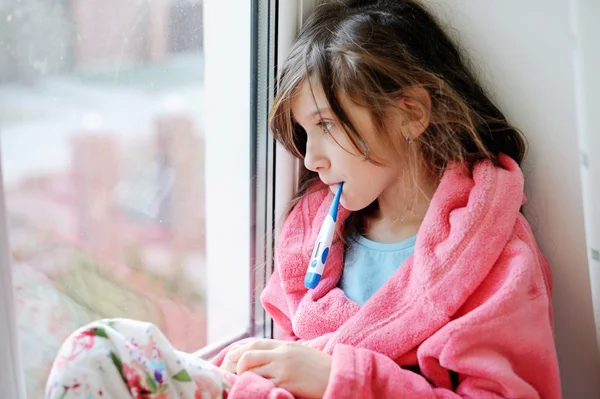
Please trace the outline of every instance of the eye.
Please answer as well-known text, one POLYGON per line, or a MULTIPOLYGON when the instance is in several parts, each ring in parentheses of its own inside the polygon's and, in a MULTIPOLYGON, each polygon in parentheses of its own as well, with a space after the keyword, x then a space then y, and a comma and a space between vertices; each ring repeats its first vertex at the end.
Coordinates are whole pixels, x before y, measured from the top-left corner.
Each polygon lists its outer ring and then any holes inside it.
POLYGON ((331 132, 331 131, 335 125, 333 122, 329 121, 322 120, 316 124, 322 129, 323 133, 327 134, 331 132))

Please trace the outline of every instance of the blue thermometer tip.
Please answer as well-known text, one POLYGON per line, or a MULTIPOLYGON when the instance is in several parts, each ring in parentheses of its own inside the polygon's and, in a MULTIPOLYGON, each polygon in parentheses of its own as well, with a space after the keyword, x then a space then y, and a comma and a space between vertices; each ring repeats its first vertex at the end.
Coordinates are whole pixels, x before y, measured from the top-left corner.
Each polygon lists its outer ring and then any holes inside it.
POLYGON ((331 205, 329 210, 329 214, 336 223, 337 220, 337 215, 339 206, 340 196, 341 198, 342 188, 344 183, 342 182, 340 183, 339 184, 338 189, 336 193, 333 201, 331 205))

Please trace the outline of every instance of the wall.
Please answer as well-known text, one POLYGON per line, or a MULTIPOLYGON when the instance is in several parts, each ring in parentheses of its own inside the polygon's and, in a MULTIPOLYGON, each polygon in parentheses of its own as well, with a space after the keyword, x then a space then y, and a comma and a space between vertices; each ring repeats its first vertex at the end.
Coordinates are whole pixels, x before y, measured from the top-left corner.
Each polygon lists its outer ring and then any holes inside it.
POLYGON ((577 129, 578 125, 574 25, 576 21, 570 0, 536 0, 532 1, 512 0, 431 0, 426 1, 442 20, 450 24, 474 62, 493 97, 512 123, 523 131, 530 144, 530 150, 523 167, 526 174, 526 193, 529 199, 526 211, 542 250, 550 260, 554 275, 553 303, 554 307, 556 342, 560 364, 564 399, 600 398, 600 356, 596 342, 582 203, 577 129))
POLYGON ((595 312, 596 328, 596 334, 600 349, 600 179, 600 158, 596 155, 600 154, 600 100, 597 95, 600 90, 600 76, 597 72, 600 65, 600 26, 597 22, 600 15, 600 3, 596 0, 572 0, 575 12, 574 17, 577 42, 577 90, 579 129, 579 146, 581 157, 581 171, 589 266, 595 312))

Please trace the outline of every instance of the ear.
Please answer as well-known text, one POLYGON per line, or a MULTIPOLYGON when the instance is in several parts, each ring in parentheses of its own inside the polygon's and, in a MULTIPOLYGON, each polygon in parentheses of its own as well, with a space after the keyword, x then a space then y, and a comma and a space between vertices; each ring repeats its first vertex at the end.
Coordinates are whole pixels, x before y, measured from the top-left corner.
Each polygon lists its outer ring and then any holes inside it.
POLYGON ((403 96, 397 100, 397 104, 404 116, 402 123, 402 131, 404 135, 413 140, 420 136, 428 127, 430 123, 431 113, 431 98, 427 90, 421 87, 414 87, 405 90, 403 96))

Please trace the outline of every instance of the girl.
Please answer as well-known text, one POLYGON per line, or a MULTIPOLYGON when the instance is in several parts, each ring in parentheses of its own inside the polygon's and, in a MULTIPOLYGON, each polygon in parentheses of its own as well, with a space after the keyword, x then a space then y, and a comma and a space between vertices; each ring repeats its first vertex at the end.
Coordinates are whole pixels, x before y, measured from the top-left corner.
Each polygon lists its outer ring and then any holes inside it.
POLYGON ((302 28, 282 68, 270 123, 275 138, 305 163, 299 189, 279 239, 276 269, 260 299, 282 332, 279 340, 253 339, 234 344, 214 359, 219 371, 193 356, 174 352, 159 332, 127 320, 104 321, 81 329, 67 341, 56 362, 48 384, 49 399, 77 392, 91 393, 90 397, 188 398, 197 397, 294 398, 560 398, 559 374, 553 339, 551 302, 551 272, 519 208, 524 204, 523 175, 519 167, 525 151, 525 140, 487 97, 456 48, 427 11, 415 1, 354 1, 320 6, 302 28), (306 268, 319 230, 338 186, 344 182, 338 219, 339 232, 332 245, 321 282, 313 291, 303 287, 306 268), (142 344, 130 345, 133 336, 142 344))

